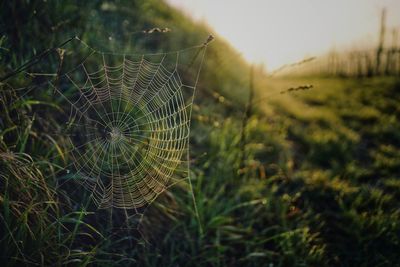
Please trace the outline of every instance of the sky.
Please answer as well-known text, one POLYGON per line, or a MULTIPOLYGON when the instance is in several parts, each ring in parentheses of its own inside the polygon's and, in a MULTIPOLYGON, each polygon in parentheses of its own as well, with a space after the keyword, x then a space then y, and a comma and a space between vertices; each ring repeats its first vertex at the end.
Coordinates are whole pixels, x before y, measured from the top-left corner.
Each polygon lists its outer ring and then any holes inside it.
MULTIPOLYGON (((265 64, 267 70, 273 70, 285 64, 294 63, 308 57, 320 55, 333 49, 358 49, 377 46, 378 40, 378 34, 380 26, 380 16, 383 6, 387 9, 386 24, 389 29, 394 27, 398 28, 400 40, 400 0, 167 0, 171 5, 179 8, 196 20, 203 21, 215 30, 217 34, 229 42, 250 62, 265 64)), ((387 35, 388 41, 391 42, 392 30, 387 35)))

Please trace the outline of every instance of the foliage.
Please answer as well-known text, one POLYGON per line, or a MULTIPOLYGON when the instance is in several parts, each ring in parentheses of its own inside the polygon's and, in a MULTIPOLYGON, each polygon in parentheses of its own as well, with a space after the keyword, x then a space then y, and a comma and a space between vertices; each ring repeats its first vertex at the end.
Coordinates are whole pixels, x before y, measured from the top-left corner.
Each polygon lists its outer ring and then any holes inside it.
MULTIPOLYGON (((400 266, 398 255, 400 248, 400 108, 400 82, 397 78, 351 79, 326 78, 292 79, 271 79, 258 72, 255 78, 256 100, 272 94, 266 101, 251 104, 252 113, 243 129, 242 122, 249 87, 248 66, 235 51, 217 37, 209 49, 196 96, 191 137, 192 178, 200 219, 195 216, 190 190, 184 185, 178 185, 163 195, 150 207, 138 231, 123 229, 115 231, 109 222, 110 216, 106 211, 88 212, 92 209, 83 190, 68 194, 68 188, 54 189, 68 174, 60 171, 69 159, 65 149, 65 139, 47 136, 45 131, 57 126, 57 117, 50 121, 42 119, 57 107, 57 102, 36 102, 35 94, 48 94, 51 89, 47 88, 18 100, 16 92, 4 84, 1 88, 0 109, 0 254, 5 266, 43 265, 100 266, 333 266, 400 266), (301 84, 314 84, 313 90, 281 95, 280 91, 301 84), (82 205, 76 205, 71 198, 81 196, 82 205), (64 155, 57 162, 51 159, 58 154, 64 155), (33 118, 26 116, 27 111, 35 113, 33 118)), ((87 1, 3 1, 0 5, 0 43, 1 77, 49 47, 56 46, 75 34, 98 50, 143 51, 174 50, 202 43, 210 30, 206 26, 195 23, 177 11, 158 1, 112 1, 87 1), (131 33, 153 27, 169 27, 173 32, 151 36, 136 35, 131 33)), ((34 66, 42 72, 54 73, 58 67, 58 54, 51 54, 34 66)), ((16 88, 32 83, 20 74, 7 81, 16 88)), ((115 224, 126 219, 123 213, 112 216, 115 224)))

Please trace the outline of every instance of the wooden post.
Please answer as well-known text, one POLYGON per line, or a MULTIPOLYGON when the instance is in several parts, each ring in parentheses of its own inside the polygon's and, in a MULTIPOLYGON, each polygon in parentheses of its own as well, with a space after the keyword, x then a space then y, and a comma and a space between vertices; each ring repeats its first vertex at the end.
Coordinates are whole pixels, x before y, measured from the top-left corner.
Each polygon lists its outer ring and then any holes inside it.
POLYGON ((381 58, 383 50, 385 35, 386 27, 385 23, 386 19, 386 8, 382 9, 381 18, 381 24, 380 31, 379 42, 376 53, 376 63, 375 74, 378 75, 380 74, 381 58))

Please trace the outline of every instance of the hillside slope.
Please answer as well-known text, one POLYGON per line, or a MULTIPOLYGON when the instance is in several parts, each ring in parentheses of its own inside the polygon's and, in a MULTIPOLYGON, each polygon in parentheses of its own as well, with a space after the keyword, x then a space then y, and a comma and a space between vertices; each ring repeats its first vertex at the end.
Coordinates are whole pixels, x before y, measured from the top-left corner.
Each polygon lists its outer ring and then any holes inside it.
MULTIPOLYGON (((88 209, 71 199, 85 199, 86 193, 82 188, 60 188, 58 182, 66 177, 63 160, 54 160, 54 155, 67 154, 62 148, 66 141, 62 137, 52 138, 46 131, 50 122, 57 126, 54 109, 58 107, 44 91, 38 90, 18 99, 19 89, 33 81, 23 73, 14 76, 5 83, 0 88, 0 259, 9 266, 223 266, 400 266, 398 254, 400 247, 400 212, 398 206, 400 198, 400 140, 399 79, 385 77, 364 80, 311 78, 303 79, 269 79, 256 69, 251 83, 249 66, 230 46, 216 35, 216 40, 209 45, 195 100, 191 137, 191 173, 199 218, 195 214, 190 187, 179 184, 160 196, 149 208, 140 227, 117 228, 127 221, 123 211, 96 210, 92 205, 88 209), (313 89, 290 92, 286 89, 312 83, 313 89), (248 106, 249 88, 252 83, 255 88, 253 102, 248 106), (49 98, 45 104, 37 101, 38 97, 49 98)), ((46 49, 57 46, 72 36, 77 36, 92 47, 102 51, 133 52, 152 52, 177 50, 203 43, 211 31, 207 26, 195 23, 160 0, 120 1, 4 1, 0 3, 0 77, 46 49), (172 32, 147 35, 136 32, 154 27, 171 28, 172 32)), ((57 72, 59 55, 52 52, 32 66, 35 70, 51 74, 57 72)), ((80 47, 79 43, 71 43, 71 47, 80 47)), ((135 223, 137 218, 130 217, 129 222, 135 223)))

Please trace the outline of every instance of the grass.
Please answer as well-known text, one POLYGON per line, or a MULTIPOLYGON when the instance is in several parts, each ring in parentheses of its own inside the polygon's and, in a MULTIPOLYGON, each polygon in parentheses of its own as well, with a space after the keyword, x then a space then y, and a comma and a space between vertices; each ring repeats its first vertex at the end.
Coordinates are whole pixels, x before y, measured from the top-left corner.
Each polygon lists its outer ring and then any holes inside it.
MULTIPOLYGON (((84 190, 76 190, 57 184, 72 175, 62 167, 70 160, 65 139, 47 134, 57 129, 57 118, 51 116, 60 103, 49 97, 47 102, 38 102, 39 97, 50 93, 51 88, 31 92, 17 102, 17 92, 2 85, 0 103, 0 256, 5 266, 65 266, 362 266, 399 266, 400 234, 400 176, 400 81, 392 76, 366 79, 313 77, 301 78, 267 78, 255 70, 255 101, 265 97, 265 101, 253 102, 251 115, 242 130, 242 123, 248 91, 248 67, 232 49, 218 38, 209 48, 194 107, 191 136, 192 179, 200 220, 196 218, 189 188, 184 184, 179 184, 160 196, 148 210, 139 227, 114 228, 125 223, 125 213, 117 211, 112 215, 114 226, 110 224, 110 213, 106 210, 96 211, 84 190), (283 94, 278 92, 310 83, 313 89, 283 94), (242 144, 243 130, 247 142, 242 144)), ((138 29, 166 26, 172 29, 173 37, 150 41, 138 38, 134 45, 125 49, 145 51, 149 49, 176 49, 202 42, 208 31, 206 27, 193 23, 177 11, 155 1, 143 1, 112 3, 92 2, 86 6, 71 2, 65 3, 23 2, 17 10, 14 3, 2 3, 1 24, 6 30, 0 40, 1 76, 24 62, 33 55, 76 34, 99 49, 120 48, 134 38, 128 33, 138 29), (112 35, 114 41, 107 41, 106 35, 112 35)), ((58 70, 57 54, 36 66, 39 71, 58 70)), ((33 82, 18 74, 8 81, 15 89, 33 82)), ((135 227, 139 217, 131 217, 129 222, 135 227)))

